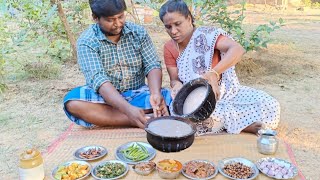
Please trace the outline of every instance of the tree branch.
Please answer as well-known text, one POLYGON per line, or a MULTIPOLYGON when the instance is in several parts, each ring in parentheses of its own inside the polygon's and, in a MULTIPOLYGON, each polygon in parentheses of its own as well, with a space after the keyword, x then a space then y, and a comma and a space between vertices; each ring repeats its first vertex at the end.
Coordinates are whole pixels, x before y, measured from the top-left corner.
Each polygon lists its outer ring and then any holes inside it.
POLYGON ((53 5, 57 5, 58 9, 58 13, 59 17, 63 24, 65 31, 67 35, 67 37, 72 47, 72 58, 74 61, 78 58, 77 57, 76 40, 68 22, 62 6, 60 0, 50 0, 51 4, 53 5))

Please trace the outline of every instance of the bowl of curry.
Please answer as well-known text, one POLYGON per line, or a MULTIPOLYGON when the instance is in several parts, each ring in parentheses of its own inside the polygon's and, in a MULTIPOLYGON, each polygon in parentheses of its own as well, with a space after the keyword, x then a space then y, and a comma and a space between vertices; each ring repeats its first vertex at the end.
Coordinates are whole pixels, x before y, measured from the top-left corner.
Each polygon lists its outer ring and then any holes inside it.
POLYGON ((178 177, 179 176, 183 166, 181 162, 173 159, 163 159, 157 163, 157 170, 160 177, 164 179, 174 179, 178 177))

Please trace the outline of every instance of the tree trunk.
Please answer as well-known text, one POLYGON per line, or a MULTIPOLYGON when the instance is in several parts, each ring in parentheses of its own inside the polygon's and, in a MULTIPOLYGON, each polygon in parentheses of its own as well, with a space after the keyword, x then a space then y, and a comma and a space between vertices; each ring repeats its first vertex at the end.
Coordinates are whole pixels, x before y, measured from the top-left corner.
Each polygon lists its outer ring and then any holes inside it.
POLYGON ((58 9, 58 13, 59 17, 63 24, 65 31, 67 35, 67 37, 72 47, 72 57, 73 61, 76 61, 77 57, 76 41, 73 33, 68 22, 62 6, 60 0, 50 0, 51 4, 53 5, 57 5, 58 9))

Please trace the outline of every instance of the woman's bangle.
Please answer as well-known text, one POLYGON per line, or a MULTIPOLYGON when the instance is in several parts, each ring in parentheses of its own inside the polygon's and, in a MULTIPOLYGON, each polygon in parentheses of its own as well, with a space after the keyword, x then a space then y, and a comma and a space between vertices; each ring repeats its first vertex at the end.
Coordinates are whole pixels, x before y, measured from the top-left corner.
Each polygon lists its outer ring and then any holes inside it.
POLYGON ((212 69, 211 69, 207 72, 214 73, 215 73, 218 80, 220 80, 220 76, 218 72, 216 70, 212 69))

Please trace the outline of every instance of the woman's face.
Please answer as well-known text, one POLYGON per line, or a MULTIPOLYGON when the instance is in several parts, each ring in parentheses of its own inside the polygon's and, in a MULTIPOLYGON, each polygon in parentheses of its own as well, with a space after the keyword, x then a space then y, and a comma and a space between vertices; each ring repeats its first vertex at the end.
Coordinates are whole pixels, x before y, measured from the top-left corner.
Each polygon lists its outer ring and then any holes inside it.
POLYGON ((180 43, 182 42, 188 37, 192 34, 193 30, 192 20, 190 16, 186 17, 178 12, 167 12, 163 17, 163 22, 167 32, 172 39, 178 43, 180 43))

